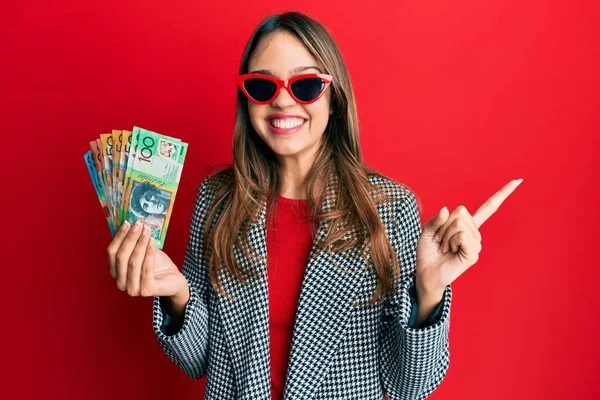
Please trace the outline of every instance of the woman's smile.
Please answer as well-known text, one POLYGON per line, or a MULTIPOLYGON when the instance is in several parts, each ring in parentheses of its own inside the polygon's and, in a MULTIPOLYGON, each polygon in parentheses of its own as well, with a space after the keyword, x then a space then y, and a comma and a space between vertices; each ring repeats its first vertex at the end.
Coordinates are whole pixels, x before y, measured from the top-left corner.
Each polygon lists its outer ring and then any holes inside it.
POLYGON ((296 132, 300 130, 305 124, 309 120, 299 117, 287 117, 283 118, 279 117, 273 117, 273 116, 267 119, 268 126, 271 132, 278 135, 288 135, 296 132))

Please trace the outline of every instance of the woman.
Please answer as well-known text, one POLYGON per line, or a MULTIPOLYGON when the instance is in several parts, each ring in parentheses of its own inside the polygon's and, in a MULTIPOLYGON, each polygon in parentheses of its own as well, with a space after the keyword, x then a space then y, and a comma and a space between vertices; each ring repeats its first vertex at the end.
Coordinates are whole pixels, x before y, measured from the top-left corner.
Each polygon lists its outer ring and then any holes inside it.
POLYGON ((168 357, 193 379, 207 375, 205 396, 209 399, 382 399, 386 393, 394 399, 423 399, 436 389, 449 370, 449 321, 452 281, 476 261, 482 244, 478 228, 517 184, 513 180, 472 216, 461 206, 451 213, 445 208, 421 228, 417 198, 409 189, 363 164, 359 142, 357 113, 348 72, 333 38, 319 22, 299 13, 291 12, 269 17, 258 26, 246 46, 240 70, 232 166, 212 174, 202 181, 196 200, 182 273, 164 252, 158 250, 141 225, 123 225, 107 249, 113 277, 119 289, 133 296, 154 296, 154 327, 159 343, 168 357))

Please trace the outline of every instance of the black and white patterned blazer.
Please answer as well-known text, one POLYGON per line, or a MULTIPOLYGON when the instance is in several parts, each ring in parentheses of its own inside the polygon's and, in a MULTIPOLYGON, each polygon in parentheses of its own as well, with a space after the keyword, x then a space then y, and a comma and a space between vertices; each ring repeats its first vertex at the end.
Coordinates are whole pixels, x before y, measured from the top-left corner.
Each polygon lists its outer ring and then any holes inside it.
MULTIPOLYGON (((435 324, 424 328, 411 328, 408 323, 411 312, 410 290, 414 290, 414 276, 416 260, 416 245, 421 232, 421 223, 414 194, 396 182, 370 175, 371 182, 381 186, 395 199, 391 202, 377 206, 391 244, 398 257, 402 276, 398 291, 388 296, 385 301, 367 308, 353 306, 358 301, 363 302, 372 295, 376 284, 376 274, 367 268, 360 249, 354 248, 338 253, 316 251, 314 242, 304 276, 293 331, 293 336, 284 392, 284 399, 352 399, 381 400, 387 392, 392 399, 424 399, 440 385, 449 367, 449 321, 452 292, 449 284, 443 295, 441 316, 435 324)), ((196 199, 182 272, 189 282, 191 297, 185 309, 183 324, 175 334, 167 335, 161 328, 165 316, 159 296, 153 299, 153 327, 160 345, 168 357, 190 377, 196 379, 207 376, 205 398, 218 400, 231 399, 266 400, 271 398, 267 273, 266 262, 249 263, 236 249, 236 256, 245 268, 259 269, 264 279, 252 279, 245 286, 228 274, 222 276, 223 288, 238 300, 233 301, 214 291, 208 279, 206 255, 202 254, 203 229, 208 208, 215 195, 207 177, 200 185, 196 199)), ((248 231, 250 241, 266 260, 266 202, 259 218, 248 231)), ((330 210, 336 197, 334 186, 329 182, 322 207, 330 210)), ((324 238, 327 226, 321 223, 314 241, 324 238)))

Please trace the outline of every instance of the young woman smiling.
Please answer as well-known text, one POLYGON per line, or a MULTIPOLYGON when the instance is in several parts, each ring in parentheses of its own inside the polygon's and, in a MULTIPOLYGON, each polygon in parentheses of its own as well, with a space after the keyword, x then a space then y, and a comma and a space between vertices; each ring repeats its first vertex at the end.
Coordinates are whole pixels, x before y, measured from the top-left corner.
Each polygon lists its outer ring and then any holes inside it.
POLYGON ((363 163, 359 140, 357 111, 348 71, 333 38, 320 23, 305 15, 291 12, 264 19, 250 37, 243 55, 239 74, 236 121, 233 143, 233 165, 205 177, 198 190, 182 272, 165 253, 157 249, 144 227, 124 225, 107 248, 112 274, 119 288, 133 296, 154 296, 153 327, 165 354, 191 378, 207 376, 205 399, 382 399, 386 394, 395 399, 424 399, 439 386, 449 369, 449 323, 453 281, 476 261, 481 250, 480 226, 520 182, 510 181, 472 216, 462 205, 450 213, 445 207, 422 227, 417 197, 408 187, 389 178, 363 163))

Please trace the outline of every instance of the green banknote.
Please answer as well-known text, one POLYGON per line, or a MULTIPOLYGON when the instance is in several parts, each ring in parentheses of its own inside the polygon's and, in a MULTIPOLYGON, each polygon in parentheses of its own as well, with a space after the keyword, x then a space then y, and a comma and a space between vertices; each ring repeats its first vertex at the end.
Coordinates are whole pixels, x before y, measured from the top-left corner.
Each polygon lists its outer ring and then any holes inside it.
POLYGON ((137 151, 137 144, 139 143, 139 139, 142 132, 155 134, 163 137, 172 142, 181 142, 180 139, 166 136, 138 127, 134 127, 132 131, 130 132, 128 140, 129 144, 128 148, 126 149, 124 165, 124 171, 121 200, 118 206, 121 217, 118 223, 119 227, 125 219, 127 213, 128 201, 129 199, 125 196, 130 190, 130 180, 133 169, 133 164, 135 163, 137 151))
POLYGON ((151 230, 151 235, 156 241, 157 248, 162 250, 182 171, 188 145, 178 139, 170 137, 134 126, 126 175, 126 184, 122 206, 126 214, 126 219, 131 225, 139 220, 150 226, 151 230))

